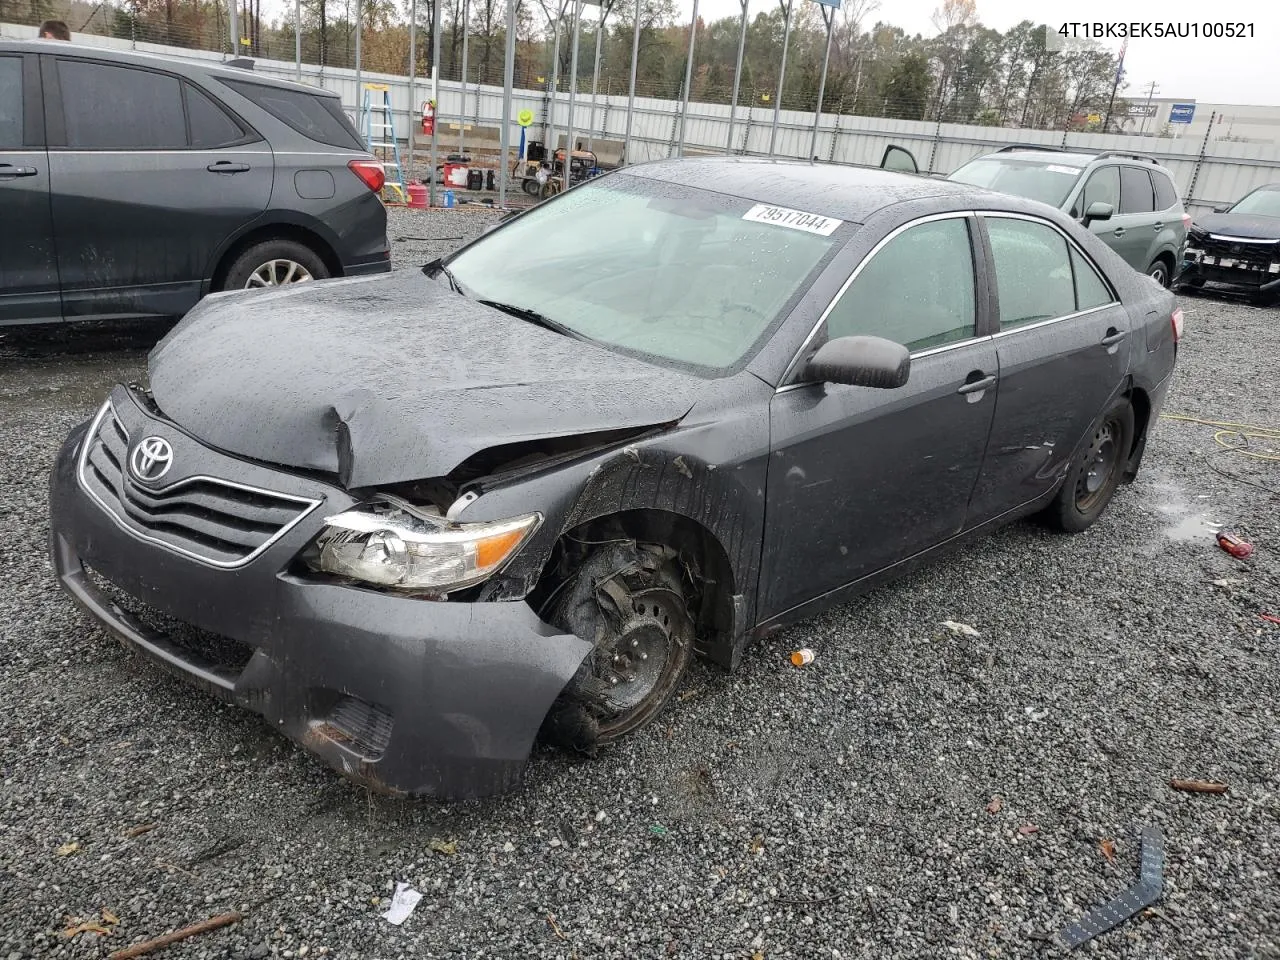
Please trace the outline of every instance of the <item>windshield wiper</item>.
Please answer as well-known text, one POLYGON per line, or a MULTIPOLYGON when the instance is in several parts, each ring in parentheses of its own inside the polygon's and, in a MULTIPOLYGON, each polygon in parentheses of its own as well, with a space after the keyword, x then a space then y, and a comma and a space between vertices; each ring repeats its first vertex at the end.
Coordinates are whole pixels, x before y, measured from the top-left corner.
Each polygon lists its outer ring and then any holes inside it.
POLYGON ((477 302, 569 337, 584 341, 589 339, 575 330, 532 309, 516 305, 480 298, 477 302))

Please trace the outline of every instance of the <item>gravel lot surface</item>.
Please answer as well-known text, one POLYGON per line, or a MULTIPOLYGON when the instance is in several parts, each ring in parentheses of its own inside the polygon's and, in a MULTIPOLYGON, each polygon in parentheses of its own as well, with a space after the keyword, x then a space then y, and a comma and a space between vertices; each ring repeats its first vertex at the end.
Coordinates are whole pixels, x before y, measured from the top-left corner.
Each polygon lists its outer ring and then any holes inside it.
MULTIPOLYGON (((343 781, 246 712, 215 702, 131 655, 90 624, 54 586, 46 558, 46 476, 63 435, 94 408, 114 380, 136 375, 158 328, 0 336, 0 576, 0 705, 0 958, 93 957, 231 909, 244 912, 242 923, 174 945, 156 956, 178 958, 341 957, 666 958, 1043 957, 1057 952, 1042 939, 1135 879, 1138 826, 1163 828, 1169 856, 1160 914, 1132 920, 1081 950, 1082 955, 1131 958, 1280 958, 1279 630, 1257 614, 1280 614, 1280 501, 1218 470, 1280 489, 1280 466, 1215 446, 1213 428, 1166 420, 1159 425, 1142 474, 1088 534, 1065 538, 1022 523, 920 573, 751 648, 740 676, 697 665, 674 709, 627 745, 592 763, 541 750, 521 793, 457 806, 379 798, 343 781), (380 919, 396 880, 410 881, 424 899, 401 928, 380 919), (1220 551, 1204 521, 1228 524, 1259 547, 1247 562, 1220 551), (1226 796, 1173 792, 1170 777, 1216 779, 1231 784, 1226 796), (71 924, 106 918, 111 934, 62 935, 71 924), (939 630, 945 618, 973 625, 982 636, 968 640, 939 630), (817 661, 797 671, 786 654, 807 645, 817 661), (432 852, 433 840, 456 843, 455 853, 432 852)), ((1168 412, 1280 427, 1280 312, 1206 298, 1183 298, 1188 330, 1168 412)), ((396 211, 397 264, 421 263, 481 229, 488 214, 396 211)))

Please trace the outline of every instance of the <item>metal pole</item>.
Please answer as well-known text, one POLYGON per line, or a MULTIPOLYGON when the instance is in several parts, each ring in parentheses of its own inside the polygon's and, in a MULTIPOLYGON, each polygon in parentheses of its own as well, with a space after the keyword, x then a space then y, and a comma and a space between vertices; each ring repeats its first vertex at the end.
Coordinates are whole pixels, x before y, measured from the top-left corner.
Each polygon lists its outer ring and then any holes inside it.
POLYGON ((301 57, 301 0, 295 0, 295 67, 296 81, 300 83, 302 80, 301 57))
POLYGON ((362 8, 362 0, 355 0, 356 41, 355 46, 355 76, 357 103, 357 109, 362 109, 363 98, 361 85, 362 77, 362 53, 361 40, 363 31, 362 8))
POLYGON ((686 135, 687 115, 690 93, 695 41, 696 37, 696 27, 698 19, 698 0, 693 0, 693 6, 682 101, 679 138, 676 151, 676 156, 683 156, 686 135))
POLYGON ((438 84, 439 76, 439 63, 441 52, 441 0, 433 0, 433 23, 431 79, 431 100, 434 105, 436 117, 432 127, 429 156, 430 195, 429 202, 433 208, 436 204, 436 172, 438 148, 439 116, 438 84))
POLYGON ((581 16, 584 4, 583 0, 576 0, 575 5, 571 60, 571 73, 569 81, 569 97, 567 123, 566 152, 563 173, 563 187, 567 190, 570 185, 570 173, 572 166, 575 133, 574 124, 574 112, 578 71, 581 16))
POLYGON ((733 130, 740 86, 741 73, 748 22, 748 0, 741 0, 742 12, 740 34, 733 84, 733 89, 730 107, 726 153, 732 155, 733 147, 733 130))
POLYGON ((596 44, 593 73, 590 116, 587 148, 589 152, 593 152, 594 142, 594 133, 596 117, 596 103, 604 27, 607 13, 602 2, 600 8, 600 17, 596 33, 596 44))
POLYGON ((238 7, 240 0, 228 0, 228 5, 230 12, 230 27, 232 46, 232 53, 233 57, 239 57, 240 53, 240 37, 239 14, 238 7))
POLYGON ((553 164, 555 147, 555 116, 558 88, 558 57, 560 45, 560 29, 563 12, 566 8, 568 0, 564 5, 557 7, 557 15, 555 25, 555 34, 553 50, 553 63, 550 81, 550 94, 547 111, 547 122, 545 126, 545 148, 550 151, 550 156, 553 164))
POLYGON ((520 0, 508 0, 508 8, 504 73, 503 104, 500 133, 501 153, 499 167, 499 207, 505 209, 507 181, 509 166, 510 126, 514 81, 516 18, 516 8, 520 0))
POLYGON ((638 55, 641 27, 641 8, 642 0, 636 0, 635 18, 633 38, 633 46, 630 70, 629 92, 625 126, 625 132, 623 156, 623 162, 628 165, 631 161, 632 126, 635 95, 638 55))
POLYGON ((792 0, 786 0, 785 15, 784 44, 782 54, 770 137, 769 156, 774 156, 777 132, 779 123, 787 56, 792 15, 792 0))
POLYGON ((466 109, 469 27, 469 0, 464 0, 463 9, 462 67, 461 86, 461 101, 459 119, 459 155, 464 154, 466 109))
POLYGON ((414 173, 415 165, 416 124, 419 122, 415 114, 416 106, 416 68, 417 0, 410 0, 409 51, 409 69, 408 78, 409 100, 409 123, 408 134, 409 164, 410 176, 414 173))
POLYGON ((1148 97, 1145 108, 1139 135, 1144 135, 1147 118, 1150 110, 1153 97, 1158 88, 1157 84, 1154 81, 1150 83, 1148 97))
POLYGON ((831 45, 834 16, 834 10, 823 6, 821 11, 826 27, 826 42, 813 129, 809 157, 816 159, 817 142, 823 105, 831 45))

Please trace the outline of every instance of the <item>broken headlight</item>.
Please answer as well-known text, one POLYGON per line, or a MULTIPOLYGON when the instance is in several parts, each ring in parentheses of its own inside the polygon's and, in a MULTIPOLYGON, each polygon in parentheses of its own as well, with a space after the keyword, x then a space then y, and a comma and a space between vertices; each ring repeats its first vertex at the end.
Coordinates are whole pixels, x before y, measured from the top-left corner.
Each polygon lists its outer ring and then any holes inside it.
POLYGON ((397 590, 440 595, 480 583, 502 567, 539 525, 542 516, 536 513, 501 521, 462 523, 450 521, 433 509, 418 507, 396 497, 385 495, 323 520, 325 525, 303 558, 311 569, 397 590))

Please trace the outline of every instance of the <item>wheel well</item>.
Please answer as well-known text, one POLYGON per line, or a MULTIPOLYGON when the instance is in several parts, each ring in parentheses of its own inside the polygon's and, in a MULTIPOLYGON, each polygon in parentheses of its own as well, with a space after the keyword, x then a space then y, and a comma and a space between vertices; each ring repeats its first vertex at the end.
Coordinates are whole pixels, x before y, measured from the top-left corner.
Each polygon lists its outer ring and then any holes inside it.
POLYGON ((565 532, 558 540, 537 584, 526 599, 540 617, 547 617, 561 589, 590 553, 592 547, 617 539, 630 539, 669 546, 680 554, 687 594, 699 641, 699 651, 719 663, 728 664, 735 631, 734 586, 733 571, 726 551, 712 532, 696 521, 682 515, 661 510, 637 509, 595 518, 565 532))
POLYGON ((300 243, 315 252, 321 258, 332 277, 342 276, 341 262, 333 248, 318 234, 304 227, 293 224, 276 223, 259 227, 242 237, 223 255, 214 272, 210 288, 211 292, 220 290, 233 263, 243 252, 256 244, 275 239, 291 240, 300 243))
POLYGON ((1162 261, 1165 265, 1171 278, 1176 266, 1175 258, 1172 252, 1166 250, 1158 254, 1153 262, 1158 261, 1162 261))

